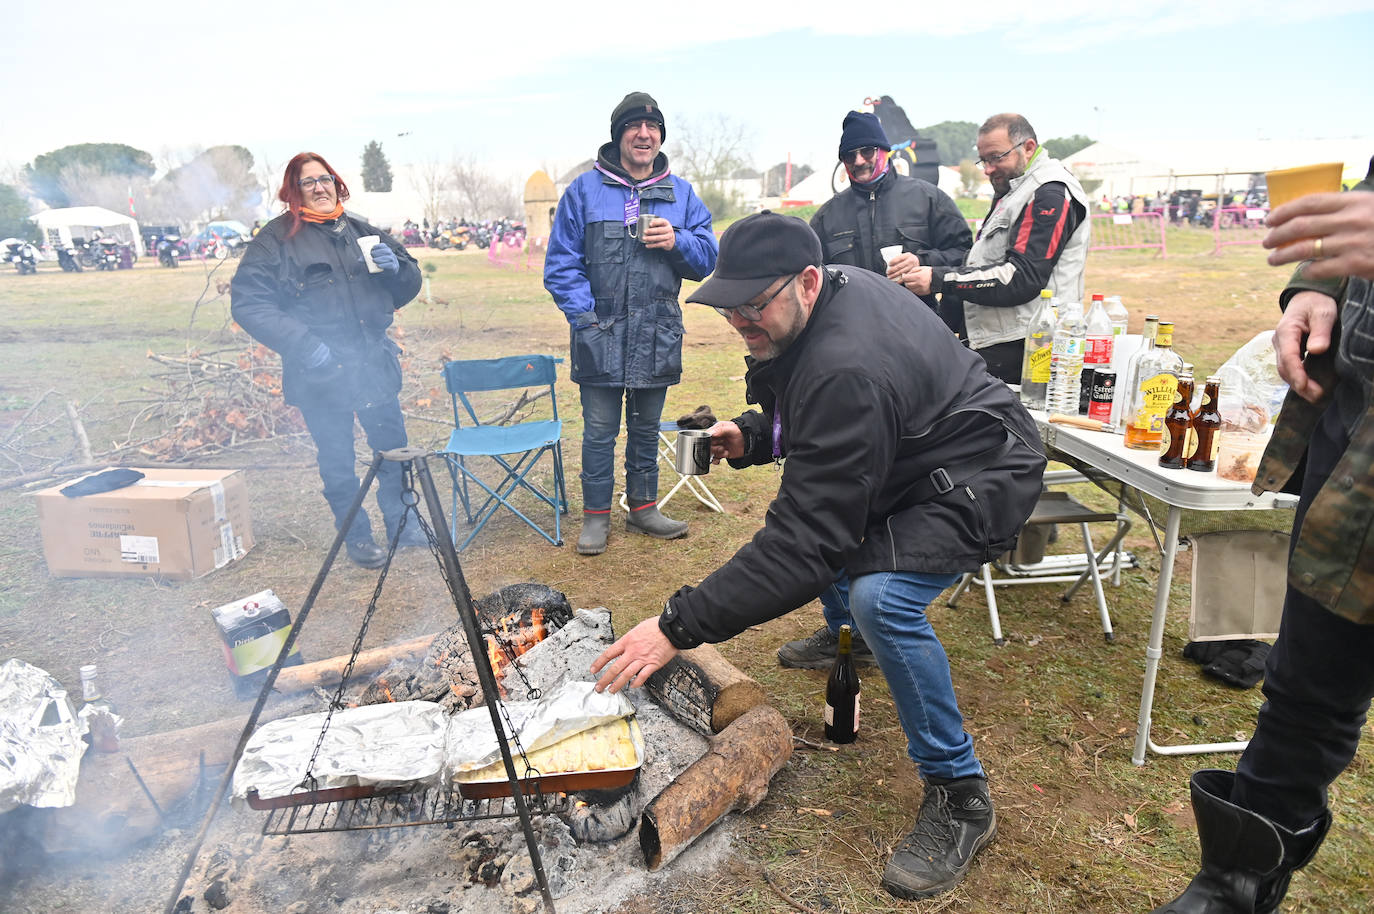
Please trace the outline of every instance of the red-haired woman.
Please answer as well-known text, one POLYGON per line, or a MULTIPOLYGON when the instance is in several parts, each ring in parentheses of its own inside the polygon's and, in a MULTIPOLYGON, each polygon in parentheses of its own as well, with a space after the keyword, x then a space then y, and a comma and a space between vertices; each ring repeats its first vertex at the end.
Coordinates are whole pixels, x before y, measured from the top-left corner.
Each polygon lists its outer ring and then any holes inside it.
MULTIPOLYGON (((304 151, 289 160, 278 196, 287 210, 262 228, 248 246, 231 285, 232 316, 249 334, 282 356, 284 399, 301 410, 317 448, 319 471, 337 529, 341 527, 359 487, 354 440, 354 415, 374 451, 406 446, 407 436, 398 399, 401 383, 398 346, 386 335, 395 311, 413 299, 422 284, 419 269, 404 247, 390 236, 342 208, 349 195, 346 185, 322 156, 304 151)), ((378 474, 377 497, 390 542, 402 518, 400 464, 385 462, 378 474)), ((386 554, 375 542, 365 511, 358 512, 345 537, 348 558, 362 567, 379 567, 386 554)), ((424 536, 413 519, 406 526, 400 545, 422 545, 424 536)))

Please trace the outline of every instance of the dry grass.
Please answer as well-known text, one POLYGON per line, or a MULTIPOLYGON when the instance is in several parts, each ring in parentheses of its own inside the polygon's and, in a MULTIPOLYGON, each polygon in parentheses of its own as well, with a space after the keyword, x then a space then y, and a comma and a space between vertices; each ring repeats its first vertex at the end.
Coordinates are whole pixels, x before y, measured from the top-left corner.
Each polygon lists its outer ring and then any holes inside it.
MULTIPOLYGON (((796 910, 835 911, 1143 912, 1178 891, 1193 871, 1197 852, 1185 782, 1195 766, 1234 766, 1235 756, 1152 758, 1140 769, 1129 762, 1158 557, 1147 530, 1139 524, 1128 543, 1144 564, 1110 594, 1118 638, 1104 644, 1088 594, 1062 604, 1053 585, 1006 589, 998 593, 1008 645, 993 646, 982 601, 976 594, 930 613, 950 655, 957 690, 999 806, 999 836, 955 893, 926 903, 898 903, 877 885, 886 856, 914 818, 921 791, 881 675, 864 676, 862 739, 836 752, 800 747, 758 808, 737 818, 737 862, 723 872, 687 875, 671 897, 637 899, 622 911, 715 911, 743 914, 796 910)), ((258 546, 244 560, 193 583, 60 580, 49 577, 38 549, 33 501, 20 491, 0 492, 0 656, 18 656, 74 683, 78 664, 97 661, 133 735, 246 713, 229 690, 208 608, 269 586, 293 609, 301 604, 332 534, 307 444, 238 451, 220 464, 248 466, 258 546)), ((220 301, 190 313, 205 278, 142 264, 132 273, 0 277, 0 437, 45 389, 82 402, 93 445, 118 433, 122 407, 153 370, 144 352, 233 339, 220 301)), ((707 575, 756 532, 779 479, 768 467, 737 473, 722 467, 706 479, 728 511, 716 516, 680 493, 667 512, 693 523, 690 537, 669 544, 626 534, 616 522, 607 554, 591 559, 548 545, 509 517, 495 522, 461 558, 473 593, 531 579, 564 590, 575 606, 609 606, 619 631, 658 611, 668 594, 707 575)), ((479 253, 420 255, 434 264, 431 304, 417 301, 399 315, 409 359, 405 401, 414 443, 434 445, 443 438, 447 399, 435 394, 440 358, 546 352, 566 356, 566 326, 533 273, 490 268, 479 253)), ((1230 249, 1223 256, 1095 254, 1089 260, 1089 289, 1123 295, 1137 332, 1147 311, 1177 322, 1176 347, 1204 373, 1256 332, 1272 326, 1282 274, 1266 267, 1257 249, 1230 249)), ((1336 823, 1324 852, 1294 882, 1289 910, 1356 911, 1373 906, 1370 840, 1374 777, 1368 745, 1332 791, 1336 823)), ((1234 692, 1205 679, 1178 654, 1186 638, 1187 555, 1176 573, 1154 722, 1163 739, 1189 742, 1249 730, 1260 699, 1258 691, 1234 692)), ((778 644, 814 630, 820 615, 813 604, 721 644, 722 653, 764 685, 799 737, 820 741, 823 673, 780 670, 773 655, 778 644)), ((669 392, 667 416, 709 404, 723 417, 743 409, 741 345, 710 309, 687 307, 686 381, 669 392)), ((429 557, 411 554, 392 573, 368 646, 435 631, 454 615, 429 557)), ((332 575, 301 639, 308 660, 346 652, 376 578, 371 573, 341 565, 332 575)), ((560 389, 572 507, 564 537, 577 537, 580 421, 575 387, 560 389)), ((1286 525, 1284 514, 1189 514, 1184 529, 1286 525)), ((40 904, 41 880, 18 887, 12 907, 40 904)), ((45 446, 62 447, 60 423, 45 446)))

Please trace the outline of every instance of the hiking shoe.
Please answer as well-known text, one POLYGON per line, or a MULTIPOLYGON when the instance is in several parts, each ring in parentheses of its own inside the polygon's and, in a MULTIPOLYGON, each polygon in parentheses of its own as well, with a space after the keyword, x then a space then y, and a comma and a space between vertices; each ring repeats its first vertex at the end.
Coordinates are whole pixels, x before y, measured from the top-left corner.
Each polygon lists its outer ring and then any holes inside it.
POLYGON ((370 538, 366 540, 345 542, 347 557, 356 565, 369 569, 380 568, 386 561, 387 553, 370 538))
MULTIPOLYGON (((830 669, 837 655, 838 635, 830 630, 828 626, 823 626, 809 637, 784 644, 777 653, 780 665, 787 668, 802 669, 830 669)), ((854 662, 871 664, 875 662, 872 652, 856 629, 852 629, 852 651, 854 662)))
POLYGON ((899 844, 888 863, 881 884, 891 894, 901 899, 912 900, 928 898, 953 889, 965 876, 976 853, 993 840, 996 830, 996 818, 991 803, 985 778, 974 776, 940 783, 933 779, 926 782, 925 794, 915 827, 899 844))

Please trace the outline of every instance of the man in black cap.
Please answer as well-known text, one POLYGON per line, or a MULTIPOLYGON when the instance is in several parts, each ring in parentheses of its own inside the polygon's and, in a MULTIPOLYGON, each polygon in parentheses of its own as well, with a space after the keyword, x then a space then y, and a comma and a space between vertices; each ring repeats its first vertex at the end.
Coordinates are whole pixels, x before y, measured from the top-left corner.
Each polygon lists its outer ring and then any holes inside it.
POLYGON ((955 887, 996 830, 985 776, 958 708, 946 656, 924 609, 961 575, 1009 548, 1038 497, 1045 460, 1034 423, 1006 385, 994 379, 928 308, 912 307, 908 292, 872 272, 850 267, 823 267, 820 241, 801 219, 766 212, 742 219, 725 231, 715 274, 688 299, 714 306, 745 339, 748 400, 762 407, 711 427, 712 454, 737 468, 779 462, 783 468, 779 491, 754 539, 696 587, 684 586, 668 599, 662 615, 641 622, 605 651, 592 665, 600 689, 641 685, 681 649, 723 640, 820 597, 828 619, 852 624, 864 637, 885 677, 926 791, 918 819, 887 865, 882 885, 901 899, 926 898, 955 887))
POLYGON ((678 297, 682 278, 700 280, 712 271, 718 250, 709 212, 686 180, 669 174, 667 157, 659 151, 666 131, 663 115, 655 100, 645 92, 629 93, 611 113, 611 141, 600 148, 594 169, 581 175, 570 185, 558 204, 546 258, 544 284, 570 323, 571 381, 579 383, 584 424, 582 451, 583 526, 576 547, 579 554, 596 555, 606 550, 614 482, 614 451, 623 403, 627 436, 625 456, 627 530, 666 540, 687 535, 687 523, 666 518, 657 508, 659 423, 668 387, 680 382, 683 327, 678 297))
MULTIPOLYGON (((960 266, 973 241, 968 223, 952 199, 930 182, 900 173, 892 164, 906 159, 888 160, 892 145, 877 117, 872 113, 849 111, 843 121, 838 155, 849 177, 849 189, 826 202, 811 219, 811 226, 822 241, 826 263, 858 266, 897 281, 919 266, 960 266)), ((935 294, 919 296, 932 308, 938 308, 935 294)))

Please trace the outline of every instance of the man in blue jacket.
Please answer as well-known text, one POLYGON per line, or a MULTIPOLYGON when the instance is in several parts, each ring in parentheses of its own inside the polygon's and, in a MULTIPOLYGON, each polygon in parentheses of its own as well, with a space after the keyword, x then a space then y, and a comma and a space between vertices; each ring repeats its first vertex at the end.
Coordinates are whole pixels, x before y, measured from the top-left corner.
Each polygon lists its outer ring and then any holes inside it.
POLYGON ((621 101, 611 116, 611 141, 600 148, 594 169, 577 177, 559 201, 546 258, 544 284, 570 323, 571 380, 579 385, 584 423, 582 451, 583 526, 576 548, 583 555, 605 552, 614 484, 614 449, 623 404, 627 434, 625 461, 628 531, 668 540, 687 535, 687 523, 663 517, 657 507, 658 429, 668 387, 680 382, 683 326, 678 297, 682 279, 701 280, 713 270, 718 249, 709 213, 688 182, 669 173, 667 157, 659 151, 666 133, 662 110, 648 93, 632 92, 621 101))

